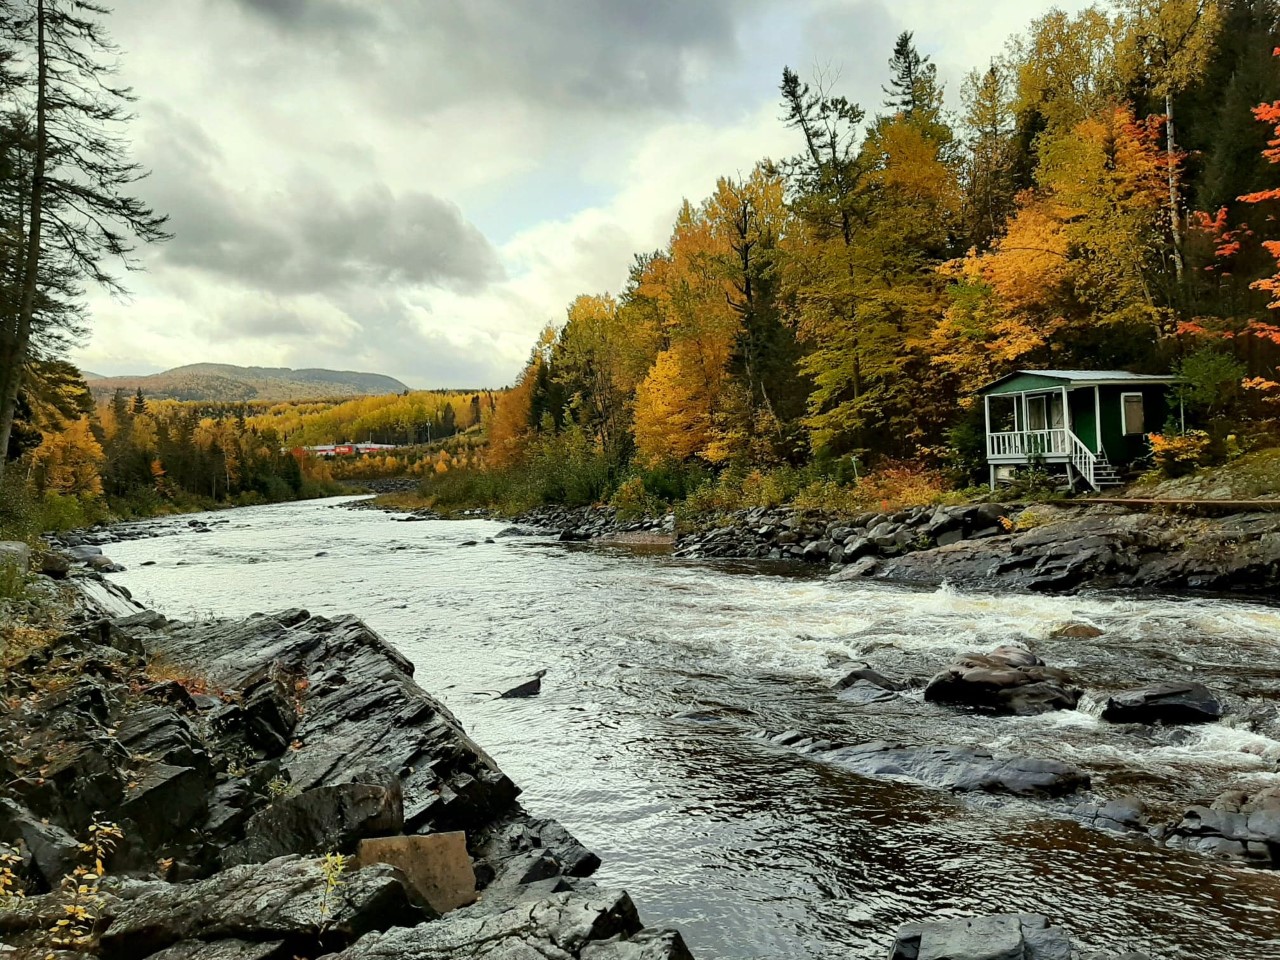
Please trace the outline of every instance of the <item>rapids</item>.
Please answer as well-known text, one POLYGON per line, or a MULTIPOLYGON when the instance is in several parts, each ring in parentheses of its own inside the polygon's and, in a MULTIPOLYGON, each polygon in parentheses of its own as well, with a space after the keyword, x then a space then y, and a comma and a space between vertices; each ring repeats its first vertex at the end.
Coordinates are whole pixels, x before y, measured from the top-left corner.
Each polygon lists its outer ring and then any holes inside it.
POLYGON ((845 659, 867 657, 891 677, 927 676, 957 653, 1019 640, 1090 688, 1106 689, 1192 675, 1230 697, 1240 712, 1274 712, 1280 697, 1280 607, 1223 600, 1101 596, 1057 598, 831 583, 811 569, 675 561, 663 549, 561 544, 545 538, 491 538, 507 524, 484 520, 398 522, 389 516, 323 501, 236 510, 204 517, 229 521, 204 534, 186 532, 186 517, 161 522, 179 535, 109 544, 104 550, 129 570, 110 577, 170 617, 238 616, 299 606, 324 615, 355 612, 415 662, 419 684, 443 700, 524 792, 522 803, 536 815, 556 817, 605 861, 596 881, 630 890, 646 920, 678 926, 700 958, 881 958, 900 923, 933 917, 1016 910, 1044 913, 1089 946, 1147 950, 1157 958, 1259 960, 1280 957, 1280 873, 1240 867, 1085 828, 1065 815, 1071 804, 954 796, 915 784, 863 778, 751 736, 764 727, 855 743, 873 739, 984 745, 998 752, 1056 757, 1088 769, 1100 798, 1135 793, 1175 816, 1187 802, 1206 802, 1229 785, 1280 782, 1280 725, 1233 719, 1204 727, 1156 729, 1105 725, 1087 710, 1030 718, 968 717, 912 698, 861 708, 830 691, 845 659), (546 668, 541 695, 531 699, 494 699, 503 682, 546 668), (1056 624, 1085 620, 1106 631, 1094 640, 1048 639, 1056 624))

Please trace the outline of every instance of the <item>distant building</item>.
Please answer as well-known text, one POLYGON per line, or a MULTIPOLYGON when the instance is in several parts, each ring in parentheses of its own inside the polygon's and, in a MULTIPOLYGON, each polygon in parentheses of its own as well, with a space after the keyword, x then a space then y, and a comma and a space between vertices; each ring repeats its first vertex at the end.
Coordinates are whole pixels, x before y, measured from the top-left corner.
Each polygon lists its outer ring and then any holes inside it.
POLYGON ((398 445, 390 444, 369 443, 354 443, 312 446, 297 448, 303 453, 315 456, 329 458, 340 456, 357 455, 375 452, 382 452, 397 449, 398 445))

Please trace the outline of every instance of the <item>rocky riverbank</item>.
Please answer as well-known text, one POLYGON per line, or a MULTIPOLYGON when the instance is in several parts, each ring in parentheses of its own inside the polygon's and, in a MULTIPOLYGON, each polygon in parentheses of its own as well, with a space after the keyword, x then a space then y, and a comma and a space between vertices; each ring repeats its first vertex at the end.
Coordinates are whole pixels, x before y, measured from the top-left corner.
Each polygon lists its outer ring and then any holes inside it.
POLYGON ((945 583, 1067 593, 1087 588, 1124 588, 1150 590, 1198 590, 1272 597, 1280 586, 1280 512, 1237 513, 1218 517, 1191 517, 1134 510, 1120 506, 1077 504, 1027 506, 991 503, 867 514, 845 519, 781 509, 746 511, 717 518, 713 525, 678 538, 675 555, 688 557, 796 560, 835 568, 840 579, 870 579, 925 586, 945 583))
POLYGON ((149 611, 108 618, 101 604, 78 590, 58 629, 9 630, 1 684, 0 843, 11 851, 0 870, 0 948, 5 956, 41 958, 62 947, 107 958, 484 957, 689 958, 677 932, 644 930, 627 894, 599 889, 587 879, 600 862, 556 822, 533 817, 516 801, 520 790, 465 733, 449 711, 414 682, 412 665, 355 617, 318 618, 300 609, 239 620, 179 623, 149 611))

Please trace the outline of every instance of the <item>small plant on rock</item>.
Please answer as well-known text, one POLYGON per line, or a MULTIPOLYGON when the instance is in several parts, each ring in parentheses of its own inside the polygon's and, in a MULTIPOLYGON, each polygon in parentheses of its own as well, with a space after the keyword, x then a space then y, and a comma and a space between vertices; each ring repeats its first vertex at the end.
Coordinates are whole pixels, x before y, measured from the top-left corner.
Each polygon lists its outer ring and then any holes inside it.
POLYGON ((15 905, 18 900, 24 896, 24 891, 18 874, 22 867, 23 859, 14 848, 0 843, 0 911, 9 908, 15 905))
POLYGON ((269 798, 273 802, 283 798, 290 793, 291 784, 287 778, 277 775, 267 782, 266 786, 269 798))
POLYGON ((348 867, 351 858, 340 853, 328 852, 321 858, 320 866, 324 882, 319 910, 319 925, 322 931, 328 921, 331 911, 331 898, 345 881, 344 874, 348 867))
POLYGON ((66 949, 80 949, 91 943, 104 900, 98 886, 106 874, 105 861, 123 838, 123 832, 118 825, 111 822, 95 820, 89 827, 89 840, 80 845, 80 851, 93 859, 89 866, 79 866, 70 874, 63 878, 61 889, 67 896, 67 902, 63 903, 64 916, 56 921, 51 935, 54 946, 66 949))

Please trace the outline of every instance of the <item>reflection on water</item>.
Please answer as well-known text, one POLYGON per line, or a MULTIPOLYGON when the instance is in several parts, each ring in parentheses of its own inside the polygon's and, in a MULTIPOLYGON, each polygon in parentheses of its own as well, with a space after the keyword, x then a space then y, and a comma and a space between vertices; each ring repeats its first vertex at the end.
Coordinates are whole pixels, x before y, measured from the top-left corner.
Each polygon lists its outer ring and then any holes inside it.
POLYGON ((1164 958, 1280 957, 1280 877, 1085 829, 1062 816, 1067 806, 949 795, 909 784, 868 780, 750 737, 759 728, 790 729, 849 743, 885 737, 911 743, 964 743, 1067 760, 1089 769, 1100 797, 1136 792, 1169 808, 1209 799, 1230 783, 1277 783, 1280 745, 1266 723, 1163 730, 1110 726, 1083 712, 1006 719, 960 716, 912 697, 866 709, 841 701, 828 690, 845 657, 869 657, 894 677, 926 676, 957 652, 1019 639, 1096 689, 1195 675, 1233 696, 1239 710, 1272 711, 1280 693, 1280 610, 1227 601, 999 596, 830 583, 798 572, 687 563, 628 549, 572 546, 527 537, 458 546, 496 534, 504 525, 487 521, 399 523, 384 515, 312 503, 237 510, 216 531, 113 545, 107 552, 130 570, 113 578, 170 616, 238 615, 302 605, 319 614, 357 612, 415 662, 419 683, 443 699, 518 784, 531 811, 558 818, 605 859, 598 881, 630 889, 646 919, 677 924, 700 958, 881 958, 897 924, 922 918, 1007 910, 1038 911, 1072 928, 1087 945, 1143 949, 1164 958), (539 698, 495 701, 487 691, 540 667, 547 670, 539 698), (1106 631, 1096 640, 1049 639, 1054 626, 1068 619, 1086 619, 1106 631))

